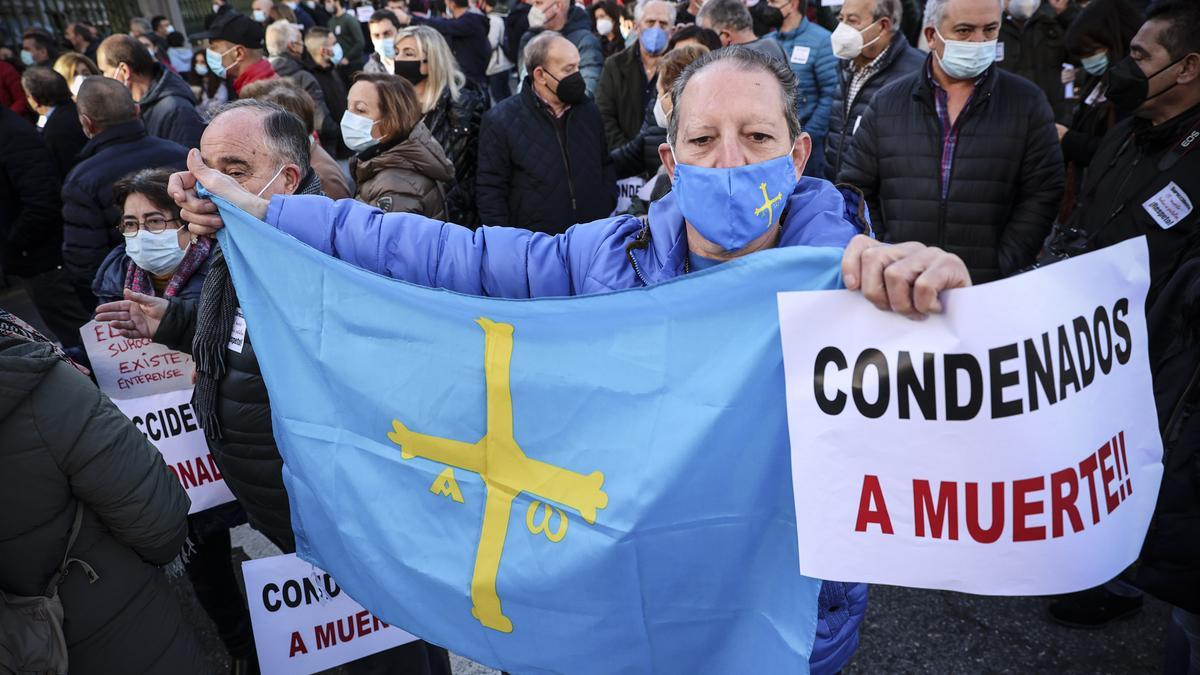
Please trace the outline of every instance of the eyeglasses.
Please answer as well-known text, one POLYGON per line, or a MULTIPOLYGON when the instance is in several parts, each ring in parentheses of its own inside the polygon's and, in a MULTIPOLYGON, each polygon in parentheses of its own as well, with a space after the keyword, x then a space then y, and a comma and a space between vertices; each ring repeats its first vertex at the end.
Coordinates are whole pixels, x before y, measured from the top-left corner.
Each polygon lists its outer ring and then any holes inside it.
MULTIPOLYGON (((124 218, 118 226, 118 229, 123 236, 129 238, 137 236, 138 232, 143 228, 148 231, 155 234, 163 232, 167 227, 169 223, 177 223, 181 222, 179 218, 164 218, 160 216, 150 216, 144 222, 140 221, 135 218, 124 218)), ((179 229, 178 225, 173 229, 179 229)))

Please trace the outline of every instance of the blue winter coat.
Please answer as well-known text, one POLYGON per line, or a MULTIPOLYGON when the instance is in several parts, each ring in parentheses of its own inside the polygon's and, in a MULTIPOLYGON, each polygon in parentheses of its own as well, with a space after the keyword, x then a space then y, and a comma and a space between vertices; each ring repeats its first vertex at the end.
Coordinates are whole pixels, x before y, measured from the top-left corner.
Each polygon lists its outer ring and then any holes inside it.
MULTIPOLYGON (((411 214, 388 213, 354 200, 333 200, 316 196, 273 196, 265 222, 324 252, 371 271, 417 284, 476 295, 511 298, 582 295, 655 284, 682 275, 688 247, 682 215, 671 193, 651 205, 647 228, 637 217, 621 216, 575 225, 562 234, 554 235, 504 227, 483 227, 475 231, 411 214)), ((779 246, 844 247, 855 234, 867 230, 865 208, 856 192, 843 193, 824 180, 803 178, 788 199, 779 246)), ((867 585, 825 581, 820 592, 816 638, 810 661, 813 673, 834 673, 844 667, 857 647, 858 629, 867 608, 867 585)))
POLYGON ((813 152, 805 169, 805 176, 824 177, 824 141, 828 130, 833 100, 838 94, 837 58, 833 54, 830 40, 831 32, 807 19, 802 19, 800 26, 795 31, 781 32, 772 34, 787 54, 789 65, 798 79, 797 110, 802 127, 813 139, 813 152))

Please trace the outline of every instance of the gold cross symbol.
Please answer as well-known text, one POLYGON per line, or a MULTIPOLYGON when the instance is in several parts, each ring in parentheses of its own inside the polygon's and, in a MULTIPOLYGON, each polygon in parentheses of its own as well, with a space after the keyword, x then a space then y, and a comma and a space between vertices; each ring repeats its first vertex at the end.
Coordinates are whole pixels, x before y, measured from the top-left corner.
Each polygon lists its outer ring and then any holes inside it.
POLYGON ((779 193, 773 198, 769 198, 765 181, 759 185, 764 201, 764 203, 754 211, 754 215, 762 215, 765 210, 768 214, 768 225, 774 225, 773 206, 781 200, 782 195, 779 193))
POLYGON ((487 413, 487 431, 483 438, 474 444, 412 432, 395 419, 388 439, 400 446, 402 459, 421 457, 479 474, 485 485, 484 515, 471 583, 472 615, 486 627, 502 632, 513 632, 512 621, 503 614, 496 588, 496 581, 514 499, 522 492, 565 505, 577 511, 588 524, 594 524, 597 510, 607 507, 608 496, 601 488, 605 477, 598 471, 587 476, 529 458, 519 446, 513 435, 513 413, 510 384, 510 368, 513 345, 513 326, 479 317, 476 321, 485 331, 485 370, 487 413))

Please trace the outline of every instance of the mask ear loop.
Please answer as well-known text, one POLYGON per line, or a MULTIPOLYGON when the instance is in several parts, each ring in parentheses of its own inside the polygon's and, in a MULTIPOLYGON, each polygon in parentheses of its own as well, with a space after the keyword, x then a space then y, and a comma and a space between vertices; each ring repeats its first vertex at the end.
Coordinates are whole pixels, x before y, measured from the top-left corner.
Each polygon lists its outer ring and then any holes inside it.
POLYGON ((286 165, 281 165, 277 171, 273 176, 255 196, 257 197, 261 197, 262 193, 277 179, 286 165))

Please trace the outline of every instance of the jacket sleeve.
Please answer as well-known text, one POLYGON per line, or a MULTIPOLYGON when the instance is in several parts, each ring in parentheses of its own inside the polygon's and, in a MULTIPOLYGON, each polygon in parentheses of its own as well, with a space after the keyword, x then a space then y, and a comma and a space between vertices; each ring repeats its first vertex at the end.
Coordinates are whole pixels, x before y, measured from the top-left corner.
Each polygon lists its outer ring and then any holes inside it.
POLYGON ((74 171, 64 185, 62 191, 63 255, 64 268, 75 283, 89 288, 100 264, 112 248, 107 230, 109 224, 102 206, 94 200, 88 185, 84 185, 83 176, 74 171))
POLYGON ((1081 167, 1086 168, 1090 163, 1101 143, 1102 138, 1072 129, 1068 129, 1061 142, 1062 152, 1066 161, 1075 163, 1081 167))
POLYGON ((620 95, 618 79, 618 62, 613 58, 604 64, 595 93, 595 100, 601 116, 608 148, 614 151, 631 140, 625 137, 621 130, 619 120, 620 95))
MULTIPOLYGON (((366 42, 360 25, 356 18, 355 20, 342 22, 344 36, 337 36, 340 41, 345 36, 348 47, 344 49, 344 57, 351 64, 355 63, 357 59, 361 57, 365 50, 366 42)), ((348 13, 344 16, 354 16, 348 13)))
MULTIPOLYGON (((552 235, 514 228, 485 226, 474 230, 412 214, 386 213, 356 200, 334 201, 322 196, 273 196, 265 222, 325 253, 361 268, 412 283, 474 295, 511 298, 572 295, 575 280, 587 271, 571 268, 570 247, 576 225, 563 234, 552 235)), ((607 221, 599 221, 586 227, 604 227, 607 221)))
POLYGON ((1005 276, 1013 274, 1033 263, 1037 254, 1050 230, 1061 200, 1065 183, 1065 171, 1053 113, 1044 95, 1039 92, 1030 109, 1023 159, 1010 220, 1001 235, 998 254, 1001 272, 1005 276))
POLYGON ((206 126, 204 121, 193 105, 177 102, 173 98, 167 126, 169 130, 167 138, 188 149, 200 148, 200 139, 206 126))
POLYGON ((145 561, 158 565, 167 564, 178 554, 187 534, 187 517, 190 501, 179 482, 168 469, 161 455, 130 420, 89 381, 67 363, 55 365, 32 395, 33 422, 70 483, 72 493, 95 513, 116 539, 135 551, 145 561))
POLYGON ((879 169, 877 153, 877 112, 873 101, 868 107, 851 139, 845 146, 843 161, 836 182, 853 185, 861 191, 868 206, 872 223, 878 239, 884 240, 886 235, 886 223, 882 216, 879 200, 879 169))
POLYGON ((192 354, 192 345, 196 328, 199 299, 189 299, 171 298, 166 312, 153 339, 156 342, 164 345, 171 349, 188 354, 192 354))
POLYGON ((822 40, 820 45, 815 48, 816 53, 815 76, 818 93, 818 101, 805 130, 818 141, 822 141, 826 135, 828 131, 833 99, 838 93, 838 78, 837 69, 838 59, 834 56, 829 40, 822 40))
POLYGON ((597 38, 589 33, 581 42, 579 46, 580 58, 579 71, 584 79, 588 93, 595 96, 597 91, 604 63, 603 51, 597 38))
POLYGON ((53 161, 48 151, 30 129, 31 133, 27 135, 13 134, 0 148, 0 168, 20 198, 20 207, 14 220, 10 222, 7 234, 7 245, 17 250, 34 248, 44 241, 56 239, 56 232, 61 226, 59 182, 53 161))
POLYGON ((478 150, 479 154, 476 178, 476 201, 481 224, 506 225, 510 224, 507 199, 510 189, 510 178, 512 174, 511 157, 503 127, 505 122, 494 113, 485 114, 480 126, 478 150))

